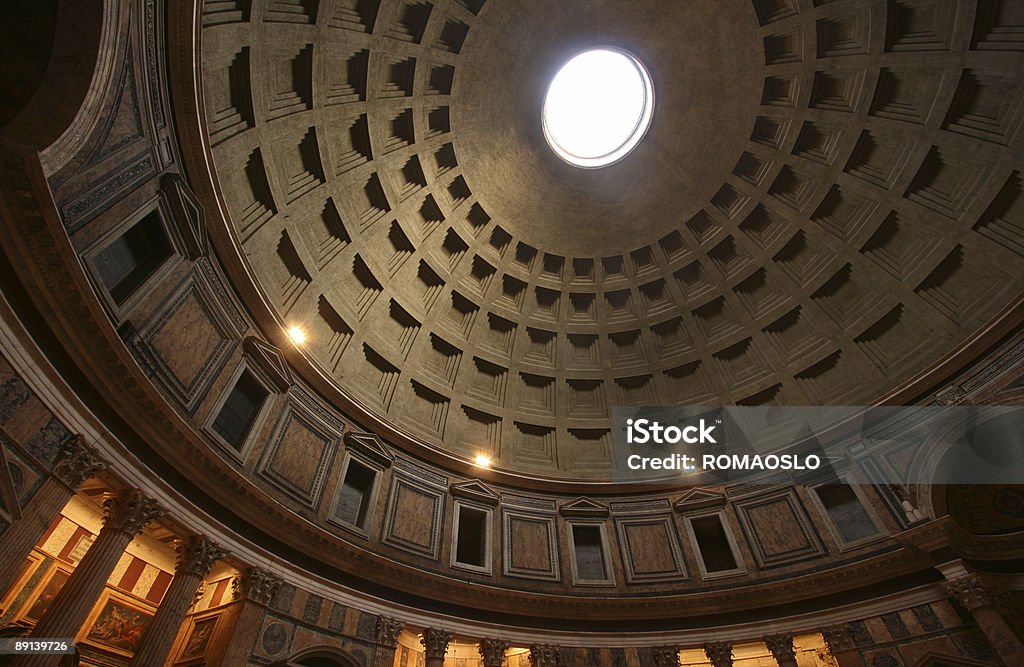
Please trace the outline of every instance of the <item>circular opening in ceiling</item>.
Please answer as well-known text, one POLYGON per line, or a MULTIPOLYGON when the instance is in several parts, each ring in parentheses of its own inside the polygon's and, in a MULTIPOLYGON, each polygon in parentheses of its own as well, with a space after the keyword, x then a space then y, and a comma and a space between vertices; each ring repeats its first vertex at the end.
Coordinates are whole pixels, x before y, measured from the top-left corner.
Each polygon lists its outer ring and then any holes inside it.
POLYGON ((610 48, 597 48, 582 52, 567 62, 554 77, 546 95, 542 112, 542 125, 545 138, 554 152, 568 163, 585 168, 598 168, 612 164, 622 159, 636 147, 645 135, 653 117, 654 93, 651 78, 645 67, 636 57, 622 50, 610 48))

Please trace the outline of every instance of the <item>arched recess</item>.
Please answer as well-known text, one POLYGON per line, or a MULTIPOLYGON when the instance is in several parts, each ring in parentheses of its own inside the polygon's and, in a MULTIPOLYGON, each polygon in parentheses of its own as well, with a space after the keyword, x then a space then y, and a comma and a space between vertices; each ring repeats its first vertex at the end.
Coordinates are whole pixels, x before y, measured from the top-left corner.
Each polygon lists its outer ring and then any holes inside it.
POLYGON ((280 667, 362 667, 354 657, 346 651, 334 647, 321 646, 303 649, 283 662, 279 663, 280 667))
POLYGON ((1024 485, 1015 483, 1024 476, 1024 427, 1018 407, 1008 406, 1004 411, 989 405, 966 430, 962 424, 954 423, 933 434, 931 439, 921 450, 922 454, 912 468, 911 481, 921 508, 927 516, 937 517, 949 515, 961 527, 972 534, 987 535, 1006 534, 1024 530, 1024 485))
MULTIPOLYGON (((17 0, 16 5, 27 5, 18 15, 22 23, 40 35, 46 35, 46 46, 27 52, 28 37, 17 37, 11 46, 4 46, 1 53, 22 51, 17 61, 28 64, 32 69, 19 84, 17 98, 5 112, 0 127, 0 137, 37 150, 53 146, 62 138, 76 146, 87 137, 98 116, 98 110, 110 82, 110 69, 121 51, 116 47, 118 18, 125 9, 120 1, 84 2, 76 0, 17 0)), ((8 31, 16 29, 8 18, 1 21, 8 31)))

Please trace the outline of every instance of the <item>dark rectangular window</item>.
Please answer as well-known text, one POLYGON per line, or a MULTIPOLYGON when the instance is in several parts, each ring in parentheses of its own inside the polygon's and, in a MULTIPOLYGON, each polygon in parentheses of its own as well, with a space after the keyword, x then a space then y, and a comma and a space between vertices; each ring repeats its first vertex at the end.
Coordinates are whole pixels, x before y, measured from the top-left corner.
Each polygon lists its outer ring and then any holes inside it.
POLYGON ((456 562, 477 567, 485 567, 487 563, 486 555, 487 533, 487 512, 469 507, 459 507, 458 532, 456 546, 456 562))
POLYGON ((376 474, 372 469, 354 460, 350 459, 343 482, 334 517, 345 523, 360 528, 364 529, 376 474))
POLYGON ((591 580, 598 581, 607 579, 604 557, 601 531, 598 526, 591 526, 573 525, 572 530, 577 575, 580 580, 591 580))
POLYGON ((814 489, 845 542, 855 542, 878 534, 878 530, 863 506, 855 492, 848 484, 825 484, 814 489))
POLYGON ((153 211, 135 224, 96 255, 93 262, 102 282, 115 302, 120 305, 152 275, 172 255, 172 249, 157 212, 153 211))
POLYGON ((250 372, 244 371, 239 377, 223 405, 213 424, 213 429, 228 443, 237 449, 241 449, 268 395, 267 391, 250 372))
POLYGON ((717 572, 735 570, 738 566, 720 517, 715 515, 689 519, 707 572, 717 572))

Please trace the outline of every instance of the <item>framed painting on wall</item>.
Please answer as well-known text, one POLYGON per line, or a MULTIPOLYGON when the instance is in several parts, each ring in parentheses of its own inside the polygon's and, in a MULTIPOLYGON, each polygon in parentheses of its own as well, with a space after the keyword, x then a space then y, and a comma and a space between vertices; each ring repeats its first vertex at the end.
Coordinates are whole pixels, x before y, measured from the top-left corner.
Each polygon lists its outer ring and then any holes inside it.
POLYGON ((101 597, 98 605, 94 609, 91 622, 87 622, 88 632, 82 640, 86 643, 122 655, 129 656, 133 654, 144 631, 153 618, 153 611, 128 597, 107 589, 101 597))
POLYGON ((182 649, 176 664, 187 663, 201 660, 205 655, 206 650, 215 632, 220 615, 215 615, 195 620, 182 649))
POLYGON ((70 571, 58 567, 54 567, 48 578, 29 608, 24 617, 33 621, 38 621, 48 609, 56 596, 64 586, 70 576, 70 571))

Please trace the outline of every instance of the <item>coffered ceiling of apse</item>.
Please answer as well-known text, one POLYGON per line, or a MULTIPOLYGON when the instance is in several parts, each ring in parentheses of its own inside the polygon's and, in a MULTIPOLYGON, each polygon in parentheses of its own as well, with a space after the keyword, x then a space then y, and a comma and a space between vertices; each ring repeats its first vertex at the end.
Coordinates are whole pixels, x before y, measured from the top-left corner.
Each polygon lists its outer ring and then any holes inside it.
POLYGON ((339 387, 371 411, 427 444, 466 458, 488 451, 498 467, 554 477, 602 478, 609 473, 610 406, 634 403, 745 404, 853 404, 876 401, 955 349, 1020 295, 1024 273, 1024 203, 1021 198, 1022 14, 1017 3, 1006 1, 896 0, 891 2, 766 0, 697 3, 510 0, 219 0, 203 5, 203 68, 209 138, 234 232, 280 321, 307 330, 307 351, 339 387), (579 170, 558 159, 543 142, 539 112, 550 77, 575 53, 592 46, 620 46, 637 55, 651 71, 658 103, 650 133, 627 159, 602 170, 579 170))

